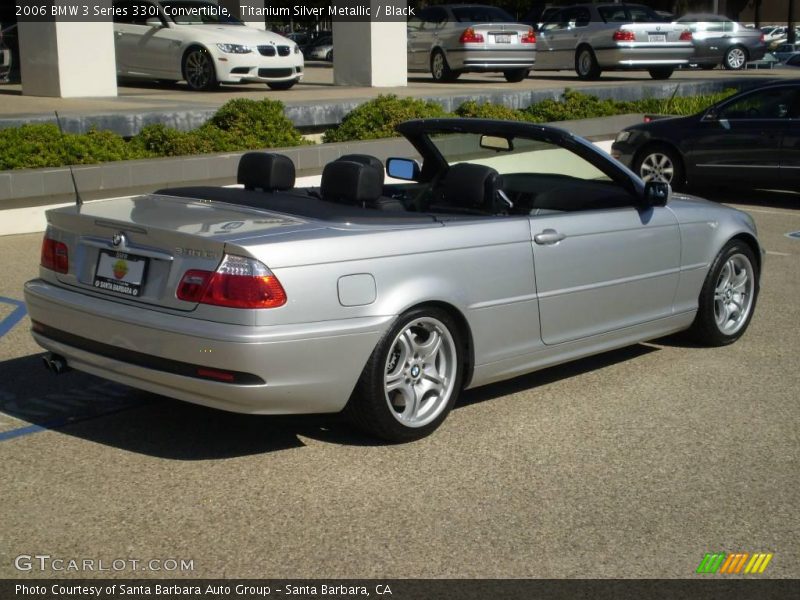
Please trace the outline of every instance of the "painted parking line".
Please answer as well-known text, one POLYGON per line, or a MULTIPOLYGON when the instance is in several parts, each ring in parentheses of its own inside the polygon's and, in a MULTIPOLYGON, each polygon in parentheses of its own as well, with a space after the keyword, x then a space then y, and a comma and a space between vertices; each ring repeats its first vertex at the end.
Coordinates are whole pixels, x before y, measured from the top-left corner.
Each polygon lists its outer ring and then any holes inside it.
POLYGON ((0 338, 6 334, 20 321, 26 316, 27 310, 24 302, 0 296, 0 303, 10 305, 14 308, 12 312, 0 322, 0 338))

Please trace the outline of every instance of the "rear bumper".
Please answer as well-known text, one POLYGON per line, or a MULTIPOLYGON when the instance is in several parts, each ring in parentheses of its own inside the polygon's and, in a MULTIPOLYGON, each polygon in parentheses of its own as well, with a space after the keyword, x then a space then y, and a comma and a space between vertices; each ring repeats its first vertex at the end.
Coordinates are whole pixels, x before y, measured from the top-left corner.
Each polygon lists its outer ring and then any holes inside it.
POLYGON ((646 44, 632 43, 626 45, 622 44, 608 48, 595 49, 596 57, 601 68, 608 69, 643 68, 686 65, 690 63, 694 55, 694 48, 690 42, 684 45, 670 44, 646 44))
POLYGON ((500 71, 514 69, 533 69, 535 64, 535 49, 510 49, 506 50, 484 49, 474 49, 456 49, 447 51, 447 58, 449 67, 454 70, 463 71, 483 72, 500 71))
POLYGON ((288 414, 337 412, 344 407, 369 356, 393 317, 361 318, 311 324, 268 326, 225 325, 141 308, 127 308, 124 319, 119 314, 113 301, 90 297, 37 279, 25 284, 25 298, 32 321, 45 326, 32 335, 40 346, 65 357, 70 367, 137 388, 194 403, 235 412, 257 414, 288 414), (266 383, 226 383, 199 378, 172 366, 178 364, 253 375, 248 382, 261 380, 266 383), (132 355, 146 357, 132 362, 124 358, 132 355), (120 352, 104 352, 98 348, 114 347, 120 352), (59 332, 48 337, 49 329, 59 332), (69 343, 74 338, 82 341, 69 343))

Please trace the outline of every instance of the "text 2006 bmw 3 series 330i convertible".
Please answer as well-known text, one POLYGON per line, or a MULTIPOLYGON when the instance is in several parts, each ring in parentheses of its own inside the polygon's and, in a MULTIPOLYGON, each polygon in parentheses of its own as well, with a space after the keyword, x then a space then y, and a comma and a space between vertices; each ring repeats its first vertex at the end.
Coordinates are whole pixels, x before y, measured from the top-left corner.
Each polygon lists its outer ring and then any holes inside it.
POLYGON ((688 329, 697 340, 715 347, 733 342, 745 332, 755 310, 763 254, 753 220, 745 213, 690 196, 673 194, 666 182, 643 183, 636 175, 587 142, 564 131, 546 126, 486 120, 445 119, 410 121, 399 126, 413 158, 378 159, 365 155, 346 155, 326 165, 319 188, 296 188, 293 161, 277 153, 248 153, 242 157, 237 178, 244 188, 184 187, 48 211, 39 277, 24 288, 35 340, 49 352, 46 360, 59 370, 70 367, 152 392, 229 411, 258 414, 340 412, 371 434, 394 442, 427 436, 442 423, 462 390, 517 376, 550 365, 688 329))

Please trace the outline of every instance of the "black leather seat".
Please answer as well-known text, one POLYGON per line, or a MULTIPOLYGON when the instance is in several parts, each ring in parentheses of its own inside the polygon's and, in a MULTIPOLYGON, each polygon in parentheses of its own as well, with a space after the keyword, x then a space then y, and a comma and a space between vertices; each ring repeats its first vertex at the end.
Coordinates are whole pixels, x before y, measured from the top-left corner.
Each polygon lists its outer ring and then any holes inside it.
POLYGON ((262 190, 266 192, 283 191, 292 189, 295 185, 296 173, 294 164, 290 158, 282 154, 263 152, 248 152, 241 157, 238 168, 237 182, 244 185, 246 190, 262 190))
POLYGON ((459 163, 451 165, 434 192, 432 203, 427 210, 433 212, 464 214, 489 215, 499 214, 502 210, 498 201, 498 190, 501 189, 502 181, 501 177, 495 169, 483 165, 468 163, 459 163))
POLYGON ((386 211, 401 211, 406 209, 399 200, 383 196, 383 183, 385 175, 383 166, 378 159, 364 155, 346 155, 326 165, 323 171, 320 193, 322 199, 331 202, 342 204, 352 205, 386 211))

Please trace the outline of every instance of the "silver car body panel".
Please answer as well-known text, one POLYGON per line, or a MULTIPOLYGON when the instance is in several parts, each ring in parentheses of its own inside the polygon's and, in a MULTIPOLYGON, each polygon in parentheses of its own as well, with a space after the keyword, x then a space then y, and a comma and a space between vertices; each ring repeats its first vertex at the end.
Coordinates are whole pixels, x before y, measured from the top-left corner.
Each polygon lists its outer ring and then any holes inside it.
POLYGON ((578 48, 584 46, 591 48, 601 69, 606 70, 687 65, 695 51, 692 42, 679 39, 686 27, 667 23, 643 23, 619 21, 607 22, 601 16, 596 5, 586 4, 568 7, 553 16, 554 20, 543 24, 537 36, 537 59, 536 70, 565 70, 574 68, 578 48), (573 11, 579 9, 584 11, 585 18, 581 20, 561 21, 561 15, 568 15, 567 10, 573 11), (619 31, 626 31, 635 35, 635 41, 614 41, 614 34, 619 31))
POLYGON ((455 71, 497 71, 515 69, 532 69, 536 59, 536 43, 521 43, 521 38, 532 29, 529 25, 511 22, 503 23, 487 23, 463 21, 456 20, 451 6, 435 7, 447 14, 446 20, 434 23, 417 19, 410 20, 408 27, 408 71, 429 71, 432 55, 437 50, 441 50, 445 55, 449 68, 455 71), (477 35, 483 36, 483 42, 463 44, 459 42, 460 35, 470 27, 477 35))
POLYGON ((696 50, 692 61, 701 64, 720 64, 729 48, 736 46, 744 47, 747 51, 747 56, 749 61, 759 60, 763 58, 767 48, 766 43, 761 40, 762 34, 760 30, 746 28, 741 24, 721 16, 701 15, 687 15, 675 22, 680 26, 687 27, 692 33, 694 46, 696 50))
MULTIPOLYGON (((48 236, 67 243, 70 253, 70 276, 41 268, 39 278, 26 284, 25 296, 38 344, 66 358, 71 367, 160 394, 231 411, 265 414, 335 412, 343 409, 373 349, 399 316, 412 307, 432 303, 443 306, 464 321, 472 370, 466 387, 475 387, 577 358, 688 328, 695 316, 700 289, 713 258, 730 238, 743 235, 757 244, 754 222, 746 213, 688 196, 674 195, 666 206, 644 209, 632 207, 567 213, 458 219, 427 223, 354 224, 322 221, 219 203, 150 195, 96 202, 48 211, 48 236), (179 278, 189 268, 213 269, 223 253, 253 257, 269 267, 287 291, 288 303, 276 309, 247 310, 186 303, 174 297, 179 278), (146 285, 138 300, 93 289, 84 272, 94 264, 101 244, 123 231, 131 247, 158 249, 172 258, 162 272, 146 285), (101 350, 113 348, 166 361, 250 373, 259 377, 263 384, 239 385, 203 380, 122 360, 101 350), (533 240, 544 229, 557 229, 565 235, 559 243, 542 245, 533 240), (47 333, 58 330, 82 343, 47 333)), ((593 160, 608 163, 639 190, 642 183, 631 172, 569 134, 563 133, 581 153, 599 153, 593 160)))

